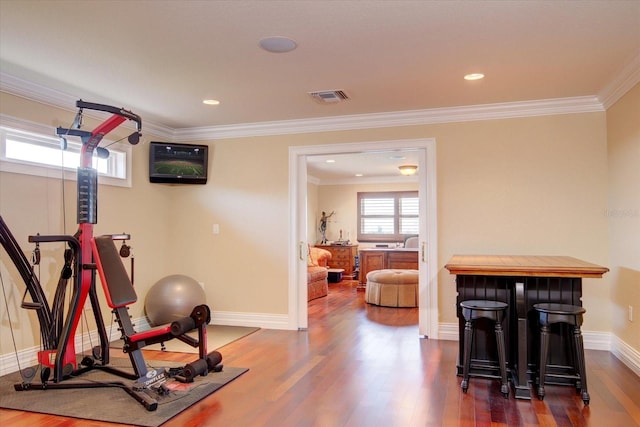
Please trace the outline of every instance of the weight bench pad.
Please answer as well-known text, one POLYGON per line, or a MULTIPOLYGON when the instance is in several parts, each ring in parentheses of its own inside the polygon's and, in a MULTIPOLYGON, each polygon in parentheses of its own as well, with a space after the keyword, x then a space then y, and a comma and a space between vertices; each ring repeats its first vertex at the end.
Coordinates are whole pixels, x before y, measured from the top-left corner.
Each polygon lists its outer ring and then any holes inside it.
POLYGON ((96 264, 108 304, 112 308, 119 308, 133 303, 137 301, 137 297, 134 288, 121 260, 117 249, 110 235, 95 237, 92 241, 93 252, 96 264))

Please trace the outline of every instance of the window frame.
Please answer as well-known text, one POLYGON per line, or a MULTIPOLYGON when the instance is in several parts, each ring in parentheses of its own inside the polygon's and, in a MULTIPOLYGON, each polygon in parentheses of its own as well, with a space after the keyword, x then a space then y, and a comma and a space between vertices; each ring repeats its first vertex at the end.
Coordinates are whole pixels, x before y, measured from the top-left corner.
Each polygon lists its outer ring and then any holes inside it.
MULTIPOLYGON (((12 126, 1 123, 0 128, 0 171, 14 173, 76 181, 77 177, 77 169, 78 165, 74 164, 69 166, 52 165, 47 163, 7 157, 7 138, 16 140, 39 147, 60 149, 60 139, 50 127, 34 124, 24 124, 20 126, 12 126)), ((113 155, 106 161, 110 162, 109 167, 116 172, 112 175, 98 172, 98 184, 126 187, 132 187, 131 169, 132 159, 132 149, 128 143, 112 142, 105 139, 103 145, 109 145, 108 149, 113 155), (118 171, 121 176, 117 177, 118 171)), ((67 137, 67 145, 69 152, 79 153, 81 149, 81 143, 79 138, 67 137)))
POLYGON ((403 198, 419 198, 419 191, 386 191, 382 192, 357 192, 357 238, 358 242, 382 243, 402 243, 408 237, 417 235, 415 233, 405 234, 400 234, 400 218, 419 218, 419 215, 401 215, 400 210, 400 200, 403 198), (362 232, 363 226, 362 221, 366 218, 389 218, 391 215, 362 215, 362 200, 378 198, 394 198, 394 204, 393 225, 394 230, 394 234, 367 234, 362 232))

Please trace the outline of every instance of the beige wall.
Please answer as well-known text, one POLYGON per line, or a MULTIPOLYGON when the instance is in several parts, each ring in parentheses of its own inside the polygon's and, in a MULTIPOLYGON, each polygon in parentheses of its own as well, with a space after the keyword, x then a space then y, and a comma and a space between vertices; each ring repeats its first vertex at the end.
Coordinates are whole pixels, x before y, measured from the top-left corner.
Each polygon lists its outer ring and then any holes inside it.
POLYGON ((321 212, 318 207, 318 192, 319 186, 315 183, 308 181, 307 186, 307 242, 312 245, 318 241, 319 231, 319 221, 321 212))
MULTIPOLYGON (((396 191, 418 191, 418 182, 411 182, 407 183, 365 184, 325 185, 321 185, 319 189, 318 198, 318 208, 316 215, 319 219, 323 210, 329 213, 333 211, 336 213, 328 220, 327 231, 327 240, 332 241, 339 240, 340 230, 343 231, 343 239, 357 243, 357 213, 357 192, 396 191)), ((320 235, 318 232, 315 243, 319 243, 320 235)), ((372 246, 369 244, 362 244, 362 246, 372 246)))
POLYGON ((612 333, 640 352, 640 84, 636 86, 607 111, 607 117, 609 184, 609 192, 608 208, 604 213, 608 217, 609 227, 611 281, 612 287, 611 297, 612 305, 612 333), (633 323, 628 320, 628 306, 633 306, 634 314, 633 323))
POLYGON ((210 157, 209 182, 204 186, 177 186, 170 188, 170 218, 171 242, 175 256, 175 268, 205 283, 207 302, 214 311, 283 314, 287 312, 288 242, 288 146, 276 138, 266 141, 256 138, 237 140, 208 142, 213 148, 210 157), (220 234, 212 234, 212 224, 219 224, 220 234))
MULTIPOLYGON (((492 254, 567 255, 602 265, 608 264, 607 224, 601 212, 606 203, 606 141, 604 112, 572 115, 481 122, 464 125, 447 125, 445 131, 438 137, 438 207, 439 257, 440 267, 454 254, 492 254)), ((589 313, 585 321, 585 330, 606 331, 610 329, 609 278, 583 280, 583 302, 589 313)), ((455 319, 453 277, 441 269, 440 280, 440 320, 450 322, 455 319)))
MULTIPOLYGON (((548 254, 569 255, 602 265, 609 265, 608 221, 602 213, 607 205, 607 144, 605 112, 540 117, 293 135, 239 138, 205 142, 211 146, 210 179, 206 186, 185 187, 148 184, 145 146, 134 147, 134 181, 132 189, 100 188, 100 231, 133 232, 136 257, 136 284, 141 295, 158 278, 175 271, 188 274, 205 284, 207 300, 214 311, 284 315, 287 311, 289 209, 288 204, 288 146, 391 140, 410 138, 434 138, 437 145, 438 255, 440 323, 456 322, 453 277, 442 267, 453 254, 548 254), (221 234, 213 235, 212 224, 219 224, 221 234)), ((9 214, 13 228, 22 237, 39 229, 44 219, 31 220, 24 212, 55 208, 57 193, 44 191, 35 178, 0 173, 0 212, 9 214)), ((586 331, 611 331, 610 278, 584 281, 584 303, 589 311, 585 326, 586 331)), ((54 125, 60 116, 69 124, 72 114, 3 95, 1 113, 54 125)), ((325 209, 318 194, 318 208, 325 209)), ((8 332, 3 320, 2 337, 8 332)), ((2 346, 1 353, 13 351, 2 346)), ((46 183, 55 189, 57 183, 46 183)))

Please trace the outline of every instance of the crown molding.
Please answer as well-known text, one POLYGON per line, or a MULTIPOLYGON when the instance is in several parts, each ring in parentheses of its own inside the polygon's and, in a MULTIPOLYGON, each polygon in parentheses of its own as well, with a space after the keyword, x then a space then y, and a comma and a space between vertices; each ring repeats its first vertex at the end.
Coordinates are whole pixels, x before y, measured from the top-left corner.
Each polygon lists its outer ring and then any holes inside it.
POLYGON ((36 83, 28 81, 0 71, 0 90, 7 93, 65 110, 70 112, 69 105, 74 105, 78 98, 64 92, 58 91, 36 83))
POLYGON ((640 50, 626 64, 617 74, 615 78, 610 83, 605 86, 598 96, 605 109, 609 109, 616 102, 625 94, 640 82, 640 50))
MULTIPOLYGON (((52 89, 36 83, 27 81, 0 71, 0 91, 4 92, 73 113, 72 114, 76 113, 75 105, 79 97, 63 92, 52 89), (74 106, 74 108, 69 108, 69 106, 74 106)), ((155 123, 143 121, 143 126, 144 134, 149 135, 153 135, 159 138, 173 140, 174 136, 174 129, 155 123)), ((90 110, 85 110, 82 115, 98 120, 104 119, 104 117, 90 110)), ((128 121, 122 124, 123 127, 135 131, 136 127, 128 121)))
POLYGON ((393 112, 338 116, 313 119, 280 121, 182 129, 175 130, 176 142, 275 135, 310 133, 391 127, 410 126, 471 121, 502 119, 604 111, 604 108, 596 96, 579 97, 491 104, 393 112))
POLYGON ((316 185, 320 186, 339 185, 356 185, 379 184, 395 184, 418 183, 418 175, 412 176, 398 176, 376 177, 354 177, 338 179, 317 179, 316 185))
POLYGON ((321 180, 320 179, 316 177, 311 175, 307 175, 307 182, 315 185, 319 185, 321 184, 321 180))
MULTIPOLYGON (((391 127, 410 126, 458 122, 490 120, 604 111, 604 106, 597 96, 577 97, 488 104, 467 106, 353 115, 337 116, 311 119, 278 121, 176 129, 144 120, 143 126, 144 132, 173 142, 187 142, 234 138, 352 130, 391 127)), ((76 97, 5 73, 0 72, 0 90, 8 93, 69 111, 69 105, 75 105, 76 97)), ((612 92, 622 91, 615 84, 612 92)), ((628 79, 623 79, 625 86, 629 84, 628 79)))

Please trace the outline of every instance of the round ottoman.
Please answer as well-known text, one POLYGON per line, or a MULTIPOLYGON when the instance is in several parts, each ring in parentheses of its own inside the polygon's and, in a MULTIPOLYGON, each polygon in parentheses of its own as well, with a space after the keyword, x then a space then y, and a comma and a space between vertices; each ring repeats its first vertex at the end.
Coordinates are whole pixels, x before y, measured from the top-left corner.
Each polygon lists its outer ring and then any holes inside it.
POLYGON ((418 270, 404 269, 384 269, 371 271, 367 275, 367 282, 365 300, 368 303, 381 306, 394 307, 418 307, 418 283, 419 277, 418 270))

